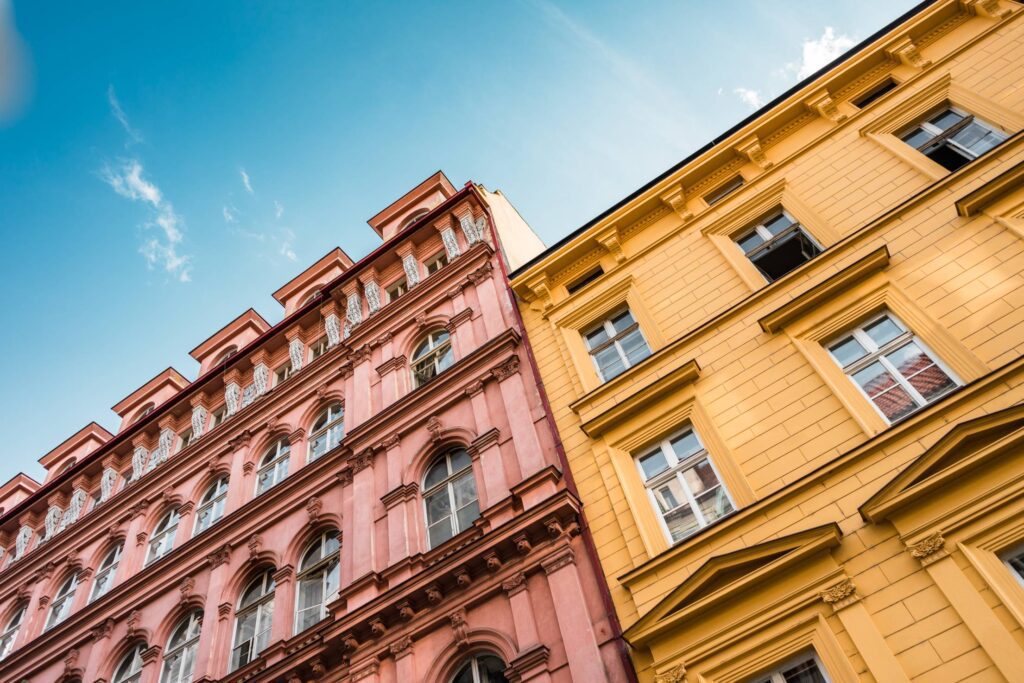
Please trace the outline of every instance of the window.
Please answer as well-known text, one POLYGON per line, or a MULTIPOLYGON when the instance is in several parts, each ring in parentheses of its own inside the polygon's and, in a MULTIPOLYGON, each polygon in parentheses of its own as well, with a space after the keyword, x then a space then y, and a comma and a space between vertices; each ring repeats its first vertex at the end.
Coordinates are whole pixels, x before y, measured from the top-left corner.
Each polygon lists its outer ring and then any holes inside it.
POLYGON ((249 663, 265 649, 269 643, 274 607, 274 597, 275 583, 273 577, 273 569, 268 569, 250 582, 246 588, 239 602, 236 614, 236 625, 232 655, 232 671, 249 663))
POLYGON ((446 252, 442 251, 427 260, 426 265, 428 276, 436 272, 448 264, 449 262, 446 252))
POLYGON ((330 406, 320 414, 314 422, 309 442, 310 453, 309 460, 315 460, 334 448, 339 444, 344 435, 344 412, 341 404, 337 403, 330 406))
POLYGON ((1006 136, 994 127, 958 109, 947 107, 898 137, 905 142, 952 172, 985 153, 1005 140, 1006 136))
POLYGON ((78 576, 77 572, 70 575, 61 586, 58 590, 51 603, 48 617, 45 625, 44 630, 49 630, 64 621, 71 613, 72 605, 78 586, 78 576))
POLYGON ((316 341, 311 347, 311 360, 314 360, 323 355, 328 349, 328 340, 326 336, 316 341))
POLYGON ((508 683, 503 673, 507 666, 499 657, 489 654, 482 654, 474 657, 460 668, 452 679, 450 683, 508 683))
POLYGON ((13 614, 7 623, 0 637, 0 660, 6 658, 13 650, 27 610, 27 604, 22 604, 16 608, 13 614))
POLYGON ((89 601, 93 602, 107 593, 113 585, 116 577, 116 573, 121 557, 123 550, 123 543, 119 543, 111 549, 103 559, 94 577, 89 601))
POLYGON ((211 424, 211 429, 215 428, 222 424, 225 420, 227 416, 227 406, 223 406, 213 413, 211 424))
POLYGON ((144 565, 148 565, 164 556, 172 550, 179 519, 179 512, 175 509, 166 513, 161 519, 154 530, 149 541, 148 549, 144 565))
POLYGON ((326 605, 337 598, 340 577, 339 560, 340 543, 336 531, 322 533, 306 552, 301 561, 299 569, 295 624, 295 632, 298 633, 311 627, 327 616, 326 605))
POLYGON ((869 90, 851 102, 860 109, 863 109, 889 92, 896 88, 898 84, 890 77, 885 79, 882 83, 869 90))
POLYGON ((290 377, 293 373, 292 367, 290 361, 284 364, 275 370, 275 386, 279 385, 290 377))
POLYGON ((116 669, 111 683, 140 683, 142 676, 143 660, 142 655, 148 648, 145 643, 140 643, 133 647, 133 649, 124 656, 116 669))
POLYGON ((422 386, 452 365, 455 360, 451 346, 449 333, 444 330, 439 330, 429 334, 427 338, 417 348, 413 355, 412 364, 413 379, 414 387, 422 386))
POLYGON ((629 309, 625 309, 607 318, 584 335, 587 346, 601 380, 608 381, 649 356, 650 349, 629 309))
POLYGON ((732 180, 705 196, 704 200, 709 207, 719 202, 742 187, 744 183, 742 176, 737 176, 732 180))
POLYGON ((603 275, 604 271, 602 267, 598 266, 598 267, 576 280, 566 286, 567 291, 569 294, 573 294, 583 288, 590 283, 595 281, 603 275))
POLYGON ((193 433, 192 429, 187 429, 179 435, 179 442, 178 451, 183 450, 189 446, 192 441, 193 437, 193 433))
POLYGON ((160 679, 161 683, 191 683, 202 625, 202 614, 201 610, 195 610, 186 618, 182 620, 172 633, 164 653, 164 663, 160 679))
POLYGON ((229 480, 227 476, 222 476, 207 488, 200 500, 196 515, 194 535, 201 533, 210 527, 223 516, 226 500, 229 480))
POLYGON ((75 466, 77 462, 76 458, 72 457, 63 463, 60 468, 57 474, 58 476, 64 474, 75 466))
POLYGON ((290 443, 285 439, 280 439, 266 452, 261 460, 257 476, 256 495, 261 494, 282 481, 288 473, 290 455, 290 443))
POLYGON ((660 442, 656 448, 637 458, 637 463, 652 501, 661 518, 664 528, 673 544, 734 511, 734 507, 711 462, 707 452, 691 427, 682 432, 660 442))
POLYGON ((132 420, 132 423, 138 422, 140 420, 152 413, 155 408, 155 404, 151 403, 140 409, 132 420))
POLYGON ((789 214, 781 210, 773 214, 766 220, 754 226, 743 233, 735 240, 747 257, 769 282, 773 282, 813 258, 821 252, 821 248, 789 214))
POLYGON ((238 353, 238 348, 234 344, 223 351, 220 355, 214 365, 219 365, 223 363, 238 353))
POLYGON ((890 314, 886 313, 856 328, 828 346, 830 354, 879 411, 890 423, 895 422, 938 399, 958 386, 959 382, 951 372, 937 362, 931 352, 906 327, 890 314))
MULTIPOLYGON (((1005 560, 1006 563, 1020 581, 1024 584, 1024 548, 1018 548, 1015 552, 1008 556, 1005 560)), ((1 649, 0 651, 0 659, 3 655, 1 649)))
POLYGON ((303 299, 302 306, 304 306, 310 303, 316 299, 321 295, 321 291, 318 289, 314 289, 303 299))
POLYGON ((479 516, 479 506, 471 459, 466 449, 456 448, 441 457, 430 467, 425 477, 423 486, 427 523, 428 540, 430 547, 435 547, 459 533, 468 529, 479 516))
POLYGON ((823 674, 822 669, 815 655, 808 655, 778 668, 766 675, 755 678, 753 683, 829 683, 823 674))
POLYGON ((389 303, 396 300, 408 291, 407 283, 405 278, 403 278, 386 288, 387 299, 389 303))

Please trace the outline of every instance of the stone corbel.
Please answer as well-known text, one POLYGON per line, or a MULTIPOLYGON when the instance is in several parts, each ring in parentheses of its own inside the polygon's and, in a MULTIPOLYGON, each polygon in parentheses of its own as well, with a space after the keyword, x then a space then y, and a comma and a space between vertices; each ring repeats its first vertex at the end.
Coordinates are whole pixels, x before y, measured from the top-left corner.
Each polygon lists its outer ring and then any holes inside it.
POLYGON ((827 89, 822 89, 814 94, 804 101, 804 105, 809 111, 818 115, 834 123, 839 123, 847 119, 847 115, 838 110, 836 103, 827 89))
POLYGON ((678 664, 655 675, 655 683, 686 683, 686 674, 684 666, 682 664, 678 664))
POLYGON ((1011 12, 1008 8, 1002 7, 998 0, 961 0, 960 3, 965 10, 978 16, 996 19, 1001 19, 1009 15, 1011 12))
POLYGON ((302 336, 302 331, 300 327, 296 326, 286 332, 285 335, 288 341, 288 352, 292 373, 300 371, 303 365, 305 350, 305 345, 302 336))
POLYGON ((363 287, 363 293, 366 300, 368 315, 373 315, 380 310, 382 303, 381 289, 378 282, 376 270, 374 268, 370 268, 358 277, 363 287))
POLYGON ((739 154, 762 169, 767 170, 773 166, 773 162, 767 158, 762 148, 760 138, 755 134, 753 134, 737 143, 734 149, 739 154))
POLYGON ((822 600, 833 608, 833 611, 837 612, 842 609, 857 602, 861 598, 856 594, 856 589, 852 581, 847 578, 821 592, 820 596, 822 600))
POLYGON ((948 552, 946 548, 946 543, 944 538, 940 532, 935 532, 919 542, 907 545, 908 552, 924 566, 931 564, 947 556, 948 552))
POLYGON ((546 312, 553 307, 550 290, 551 283, 546 273, 542 272, 530 278, 525 284, 529 293, 528 302, 533 309, 542 312, 546 312))
POLYGON ((415 252, 415 246, 410 242, 401 245, 396 249, 396 253, 400 259, 406 279, 407 288, 411 289, 420 283, 422 276, 419 262, 415 252))
POLYGON ((199 439, 203 435, 208 415, 208 399, 205 392, 200 392, 191 398, 190 403, 192 407, 191 423, 193 440, 199 439))
POLYGON ((687 207, 685 188, 681 183, 677 183, 670 188, 658 195, 662 202, 676 213, 682 221, 686 222, 693 218, 693 213, 687 207))
POLYGON ((925 69, 933 63, 921 54, 917 45, 907 34, 890 43, 884 50, 893 60, 916 69, 925 69))
POLYGON ((595 240, 612 256, 617 264, 621 264, 626 261, 626 257, 623 251, 621 241, 621 235, 617 225, 613 224, 608 226, 594 235, 595 240))

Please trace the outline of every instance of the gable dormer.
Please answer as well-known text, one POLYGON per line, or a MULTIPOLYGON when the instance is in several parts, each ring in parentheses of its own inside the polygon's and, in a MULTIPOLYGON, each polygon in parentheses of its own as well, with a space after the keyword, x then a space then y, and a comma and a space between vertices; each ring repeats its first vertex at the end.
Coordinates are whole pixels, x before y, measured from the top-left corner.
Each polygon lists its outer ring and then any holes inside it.
POLYGON ((200 365, 199 376, 202 376, 215 366, 219 365, 271 328, 270 324, 252 308, 250 308, 193 349, 190 354, 200 365))
POLYGON ((41 484, 23 473, 19 473, 0 487, 0 515, 2 515, 33 494, 40 488, 41 484))
POLYGON ((189 384, 188 380, 173 368, 168 368, 156 376, 111 408, 122 419, 118 432, 122 431, 177 394, 189 384))
POLYGON ((335 248, 276 291, 273 296, 285 309, 285 316, 287 316, 316 297, 322 286, 330 282, 348 270, 353 264, 352 260, 341 248, 335 248))
POLYGON ((455 194, 456 189, 442 172, 438 171, 367 221, 370 225, 385 242, 455 194))
POLYGON ((39 462, 47 472, 44 483, 51 481, 68 470, 111 439, 113 435, 95 422, 91 422, 41 458, 39 462))

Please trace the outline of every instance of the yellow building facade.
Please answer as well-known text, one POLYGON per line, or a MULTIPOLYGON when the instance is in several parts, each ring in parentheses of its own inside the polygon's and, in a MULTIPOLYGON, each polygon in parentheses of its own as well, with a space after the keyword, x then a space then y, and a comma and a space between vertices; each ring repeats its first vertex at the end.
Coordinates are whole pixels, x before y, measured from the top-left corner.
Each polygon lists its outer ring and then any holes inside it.
POLYGON ((1024 681, 1024 132, 1024 6, 1010 0, 926 2, 861 44, 852 54, 819 72, 510 275, 613 602, 642 682, 1024 681))

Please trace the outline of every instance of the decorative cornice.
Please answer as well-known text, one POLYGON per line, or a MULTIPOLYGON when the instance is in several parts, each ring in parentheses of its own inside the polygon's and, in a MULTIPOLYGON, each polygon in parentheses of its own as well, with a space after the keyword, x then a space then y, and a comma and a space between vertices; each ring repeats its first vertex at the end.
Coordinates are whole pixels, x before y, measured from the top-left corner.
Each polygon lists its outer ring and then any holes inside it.
POLYGON ((408 359, 403 355, 397 355, 377 366, 376 371, 379 376, 383 377, 389 373, 399 371, 408 365, 408 359))

